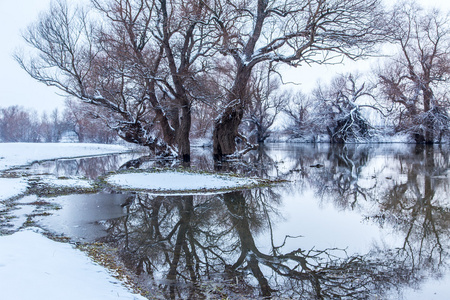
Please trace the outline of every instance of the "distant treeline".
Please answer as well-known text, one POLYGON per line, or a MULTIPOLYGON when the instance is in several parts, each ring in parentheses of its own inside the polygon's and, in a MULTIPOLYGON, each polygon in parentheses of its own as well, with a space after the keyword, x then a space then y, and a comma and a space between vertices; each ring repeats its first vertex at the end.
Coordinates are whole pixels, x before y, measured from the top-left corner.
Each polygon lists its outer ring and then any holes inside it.
POLYGON ((4 108, 0 108, 0 142, 59 142, 63 141, 78 142, 112 143, 116 141, 117 137, 116 133, 111 130, 94 118, 89 117, 89 111, 82 108, 81 105, 68 102, 62 113, 56 108, 50 115, 46 113, 38 114, 36 111, 19 106, 11 106, 4 108))

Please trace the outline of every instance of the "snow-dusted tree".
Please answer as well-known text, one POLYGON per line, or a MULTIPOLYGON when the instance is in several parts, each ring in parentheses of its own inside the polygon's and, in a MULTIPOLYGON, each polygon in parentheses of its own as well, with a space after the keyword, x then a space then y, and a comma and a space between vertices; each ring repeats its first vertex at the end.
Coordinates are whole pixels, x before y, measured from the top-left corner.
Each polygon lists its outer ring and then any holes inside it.
POLYGON ((374 102, 372 94, 373 86, 367 83, 361 83, 361 77, 358 75, 346 74, 341 74, 332 79, 331 83, 327 85, 320 83, 313 91, 311 95, 304 95, 301 91, 291 92, 290 103, 285 110, 285 113, 288 117, 289 122, 286 129, 295 138, 301 137, 314 141, 318 134, 328 134, 331 143, 343 143, 351 141, 355 142, 369 137, 371 126, 365 115, 362 110, 374 110, 378 113, 382 113, 380 108, 374 102))
POLYGON ((213 151, 216 159, 220 159, 235 152, 239 126, 242 120, 244 112, 249 100, 249 91, 248 87, 253 69, 256 65, 262 62, 284 63, 293 66, 298 66, 304 63, 323 63, 332 61, 337 62, 333 58, 344 56, 354 59, 360 58, 370 50, 382 38, 381 33, 383 18, 380 12, 380 0, 332 0, 328 1, 318 0, 290 0, 286 1, 270 0, 247 1, 243 0, 232 1, 217 1, 211 4, 221 41, 219 49, 224 56, 228 56, 233 64, 233 82, 227 89, 227 98, 220 116, 215 123, 213 138, 214 147, 213 151))
POLYGON ((290 102, 285 108, 283 112, 287 116, 287 120, 285 127, 286 132, 293 138, 299 138, 308 139, 314 142, 316 135, 322 133, 323 129, 320 125, 323 125, 319 105, 311 96, 305 94, 299 90, 286 90, 282 96, 290 102))
POLYGON ((319 116, 321 126, 326 129, 331 143, 342 143, 358 141, 369 137, 372 127, 362 111, 363 108, 377 109, 372 100, 372 93, 373 87, 366 83, 359 83, 360 79, 358 75, 347 74, 345 75, 340 75, 334 78, 329 86, 320 85, 313 93, 314 100, 318 103, 319 109, 315 114, 319 116))
POLYGON ((448 132, 448 124, 449 120, 448 111, 449 102, 448 93, 448 87, 450 71, 450 17, 435 9, 427 11, 422 9, 414 2, 403 2, 393 8, 391 20, 393 36, 398 52, 378 73, 379 81, 383 97, 392 104, 396 112, 396 120, 399 130, 411 133, 417 143, 432 143, 441 138, 444 133, 448 132))
POLYGON ((26 40, 38 53, 31 61, 27 61, 21 56, 16 57, 22 67, 34 78, 49 85, 56 86, 69 95, 96 106, 104 108, 105 113, 97 109, 98 117, 102 119, 126 141, 143 145, 160 154, 176 151, 179 157, 187 161, 190 159, 189 135, 191 123, 191 107, 192 95, 189 88, 195 86, 196 75, 204 70, 207 64, 199 62, 212 48, 206 40, 209 35, 207 29, 208 25, 204 1, 150 0, 93 0, 94 14, 102 22, 92 23, 90 16, 78 7, 69 7, 62 0, 53 4, 51 8, 24 36, 26 40))
POLYGON ((250 142, 263 143, 270 136, 271 132, 270 130, 279 114, 287 104, 288 100, 284 93, 279 92, 279 88, 281 84, 279 78, 276 77, 270 65, 259 64, 254 70, 250 80, 251 82, 249 94, 250 94, 250 100, 248 105, 244 114, 244 124, 249 136, 250 142))

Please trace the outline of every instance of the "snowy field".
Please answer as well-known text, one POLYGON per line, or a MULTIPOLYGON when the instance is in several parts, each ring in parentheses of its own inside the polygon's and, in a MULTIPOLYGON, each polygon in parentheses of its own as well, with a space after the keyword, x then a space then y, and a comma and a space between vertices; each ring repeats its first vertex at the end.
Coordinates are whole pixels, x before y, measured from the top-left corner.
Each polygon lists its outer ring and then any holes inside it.
POLYGON ((55 242, 34 231, 29 228, 12 235, 0 237, 0 299, 18 300, 33 299, 58 300, 62 299, 69 300, 82 300, 137 299, 147 299, 142 296, 132 293, 102 267, 95 263, 82 252, 73 248, 70 244, 55 242))
MULTIPOLYGON (((27 180, 23 178, 0 178, 0 201, 9 199, 25 192, 27 188, 28 184, 27 180)), ((2 207, 0 203, 0 205, 0 210, 2 207)))

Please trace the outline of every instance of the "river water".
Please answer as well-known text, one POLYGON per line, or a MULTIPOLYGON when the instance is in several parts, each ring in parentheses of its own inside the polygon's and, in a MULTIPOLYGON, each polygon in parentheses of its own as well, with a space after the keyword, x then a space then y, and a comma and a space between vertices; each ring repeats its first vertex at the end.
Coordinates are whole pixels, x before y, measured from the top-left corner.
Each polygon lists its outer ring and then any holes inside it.
MULTIPOLYGON (((446 299, 450 296, 449 257, 450 207, 449 149, 445 146, 426 147, 411 145, 359 145, 333 146, 325 144, 271 144, 251 154, 242 161, 214 166, 209 150, 195 149, 191 168, 224 172, 231 171, 242 175, 286 180, 276 186, 208 195, 157 195, 139 192, 120 193, 115 191, 105 191, 98 194, 69 195, 45 199, 61 207, 50 215, 36 218, 37 224, 57 234, 62 234, 78 242, 102 242, 116 249, 120 259, 135 275, 136 280, 152 299, 251 299, 269 297, 280 299, 446 299)), ((135 154, 56 161, 32 166, 29 172, 54 174, 60 176, 80 175, 93 178, 125 166, 145 168, 162 164, 158 162, 138 160, 135 154)))

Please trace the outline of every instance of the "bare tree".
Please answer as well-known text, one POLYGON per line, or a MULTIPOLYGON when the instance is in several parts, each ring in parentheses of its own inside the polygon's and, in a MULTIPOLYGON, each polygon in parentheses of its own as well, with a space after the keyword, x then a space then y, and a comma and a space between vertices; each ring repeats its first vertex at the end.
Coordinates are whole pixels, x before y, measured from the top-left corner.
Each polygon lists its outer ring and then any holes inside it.
POLYGON ((110 1, 92 0, 96 15, 102 22, 94 23, 88 14, 78 7, 69 7, 62 0, 52 6, 49 12, 25 33, 25 40, 39 53, 31 61, 27 61, 21 56, 16 56, 19 63, 32 77, 46 84, 58 87, 67 94, 87 103, 104 108, 104 113, 97 109, 97 117, 104 120, 108 127, 115 129, 121 138, 129 142, 143 145, 160 154, 176 153, 187 162, 190 158, 189 136, 191 124, 191 101, 195 96, 188 86, 194 88, 196 80, 196 75, 204 70, 207 64, 200 61, 212 48, 206 40, 208 33, 208 25, 205 6, 202 1, 130 0, 110 1))
POLYGON ((49 118, 46 112, 43 113, 40 119, 39 130, 39 134, 42 141, 47 142, 59 142, 62 137, 63 133, 69 130, 69 125, 67 120, 63 120, 64 116, 60 114, 58 109, 56 107, 52 112, 49 118))
POLYGON ((70 101, 66 101, 64 116, 66 124, 65 128, 67 132, 74 132, 78 138, 78 142, 90 142, 110 144, 117 140, 117 135, 115 130, 106 126, 102 120, 98 118, 99 114, 104 115, 104 112, 98 112, 99 108, 82 102, 77 102, 68 100, 70 101))
POLYGON ((374 99, 373 92, 374 86, 368 82, 362 82, 362 77, 358 74, 341 74, 332 79, 331 83, 327 85, 319 82, 317 86, 309 96, 297 92, 290 97, 291 101, 285 110, 285 114, 287 115, 290 122, 287 127, 287 131, 295 138, 307 138, 311 141, 315 141, 316 136, 320 134, 327 134, 331 143, 338 143, 355 142, 370 139, 373 129, 367 117, 373 110, 377 114, 384 116, 383 110, 374 99))
POLYGON ((140 122, 143 111, 138 104, 128 107, 121 96, 125 96, 124 89, 112 92, 112 88, 117 81, 124 80, 124 76, 116 78, 113 83, 112 78, 104 75, 111 67, 111 62, 105 54, 105 50, 98 42, 98 28, 88 13, 80 7, 69 7, 64 1, 52 2, 49 11, 41 15, 37 22, 31 25, 24 34, 24 40, 36 51, 30 60, 25 59, 25 55, 16 54, 16 59, 24 70, 28 72, 33 78, 47 85, 57 87, 69 96, 79 99, 83 102, 97 106, 115 115, 116 123, 114 127, 122 138, 128 141, 143 144, 155 150, 159 148, 157 139, 152 137, 148 126, 140 122), (109 90, 110 94, 105 91, 108 86, 109 90))
POLYGON ((239 136, 238 129, 249 101, 249 91, 248 87, 253 68, 259 63, 264 62, 284 63, 293 66, 299 66, 303 63, 317 63, 336 62, 335 58, 343 55, 353 59, 362 58, 381 38, 380 33, 382 18, 380 11, 380 1, 376 0, 361 1, 357 0, 344 0, 322 1, 309 0, 301 1, 294 0, 290 1, 261 0, 248 2, 238 0, 225 2, 217 1, 211 8, 214 12, 217 27, 221 37, 220 51, 223 55, 231 58, 234 74, 232 84, 227 89, 227 97, 220 116, 216 121, 213 136, 214 144, 213 151, 216 159, 220 159, 235 152, 236 146, 235 138, 239 136))
POLYGON ((244 115, 244 124, 247 123, 247 130, 251 142, 262 143, 271 135, 270 129, 274 124, 277 117, 287 104, 287 98, 279 90, 281 83, 278 77, 274 77, 274 71, 270 65, 260 64, 254 71, 251 78, 250 99, 249 104, 244 115))
POLYGON ((22 107, 16 105, 1 109, 0 110, 0 140, 4 142, 39 142, 41 137, 39 133, 39 122, 37 117, 36 112, 28 111, 22 107))
POLYGON ((299 90, 286 90, 282 96, 290 102, 285 108, 283 112, 287 117, 287 122, 285 125, 285 131, 293 138, 300 138, 309 139, 312 141, 316 141, 316 134, 323 133, 322 122, 322 118, 318 119, 320 112, 319 104, 310 95, 306 95, 299 90))
POLYGON ((359 141, 370 137, 370 130, 373 129, 369 122, 363 113, 363 108, 377 109, 372 100, 372 93, 373 87, 366 83, 359 83, 360 79, 360 75, 345 74, 347 75, 340 75, 334 78, 329 86, 320 85, 314 92, 315 101, 319 103, 319 109, 316 113, 321 120, 320 123, 325 127, 330 139, 330 143, 345 143, 351 141, 359 141))
POLYGON ((387 101, 393 105, 396 112, 396 121, 398 125, 398 130, 411 133, 417 143, 433 143, 448 131, 448 122, 449 118, 447 110, 449 104, 448 91, 447 87, 450 73, 450 37, 449 16, 441 13, 436 9, 428 11, 423 10, 415 2, 402 2, 393 9, 391 18, 393 37, 399 52, 378 73, 382 94, 387 101))

